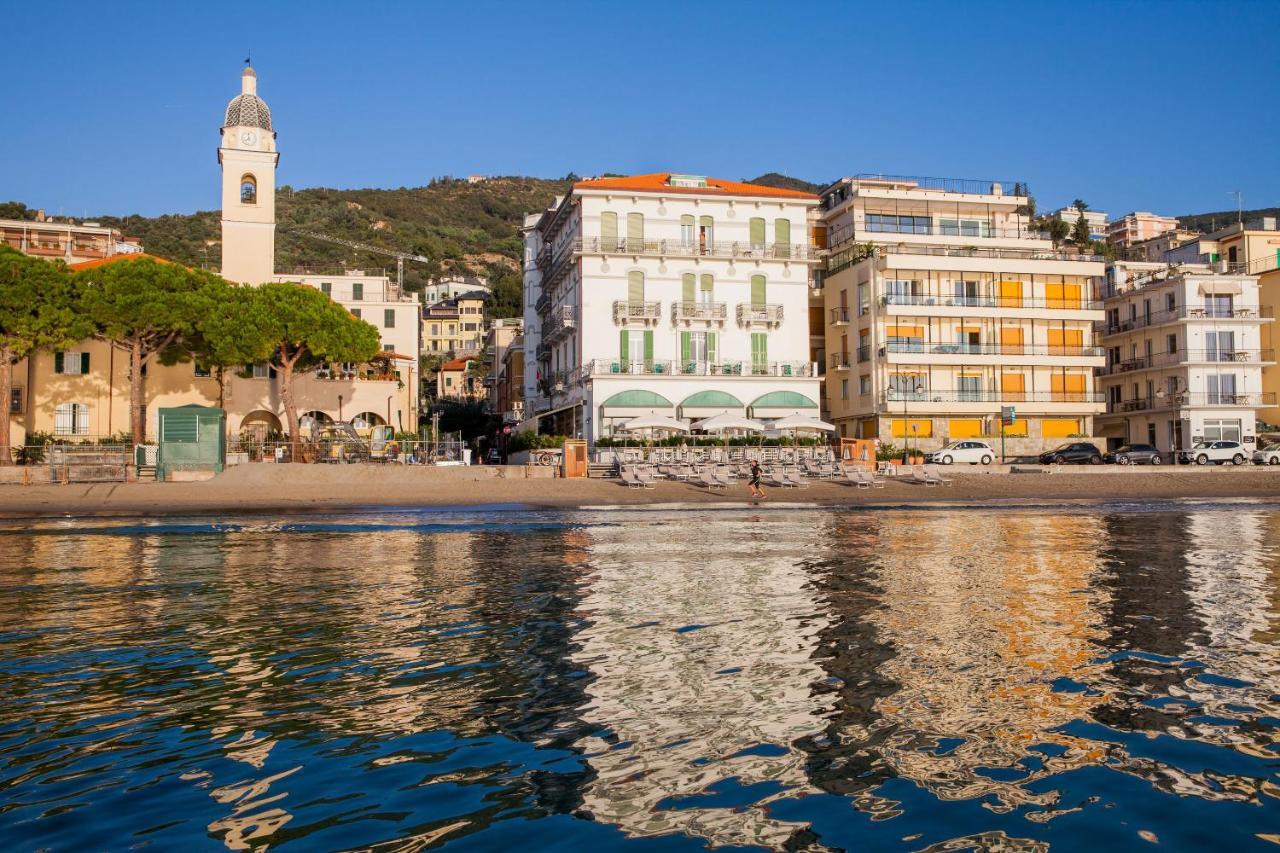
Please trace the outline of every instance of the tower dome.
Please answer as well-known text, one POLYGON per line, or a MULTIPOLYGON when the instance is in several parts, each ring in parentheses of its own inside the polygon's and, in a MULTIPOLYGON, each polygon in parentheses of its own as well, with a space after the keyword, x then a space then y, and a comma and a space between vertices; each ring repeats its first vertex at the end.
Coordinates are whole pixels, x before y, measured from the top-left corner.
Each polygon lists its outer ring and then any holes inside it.
POLYGON ((228 105, 223 127, 243 126, 260 128, 269 131, 273 131, 270 111, 267 105, 256 93, 256 75, 251 67, 246 67, 242 75, 242 93, 231 100, 228 105))

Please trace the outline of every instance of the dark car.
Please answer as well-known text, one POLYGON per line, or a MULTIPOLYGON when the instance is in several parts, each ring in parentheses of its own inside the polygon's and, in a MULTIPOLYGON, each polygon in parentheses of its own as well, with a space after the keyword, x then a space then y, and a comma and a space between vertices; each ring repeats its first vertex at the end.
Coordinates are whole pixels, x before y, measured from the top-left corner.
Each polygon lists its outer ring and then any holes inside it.
POLYGON ((1085 442, 1071 442, 1040 454, 1039 459, 1040 464, 1101 464, 1103 460, 1101 453, 1095 445, 1085 442))
POLYGON ((1160 452, 1154 446, 1147 444, 1125 444, 1104 455, 1104 462, 1124 465, 1135 464, 1145 464, 1160 465, 1163 461, 1160 452))

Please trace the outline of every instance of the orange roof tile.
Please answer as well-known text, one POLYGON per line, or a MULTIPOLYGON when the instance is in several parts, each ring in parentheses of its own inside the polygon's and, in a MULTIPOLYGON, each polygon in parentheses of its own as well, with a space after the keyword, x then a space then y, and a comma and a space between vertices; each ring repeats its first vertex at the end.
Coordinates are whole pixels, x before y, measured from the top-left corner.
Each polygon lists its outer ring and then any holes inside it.
POLYGON ((653 173, 641 175, 603 178, 579 181, 574 184, 574 189, 587 189, 656 192, 683 194, 749 196, 811 200, 817 200, 819 196, 806 192, 706 177, 707 187, 686 187, 668 185, 672 173, 653 173))
POLYGON ((90 269, 125 260, 134 260, 144 258, 167 264, 172 262, 163 258, 145 253, 119 253, 108 257, 80 262, 69 265, 70 270, 81 270, 90 269))
POLYGON ((448 362, 447 362, 441 366, 440 370, 465 370, 468 364, 476 359, 471 358, 457 358, 448 362))

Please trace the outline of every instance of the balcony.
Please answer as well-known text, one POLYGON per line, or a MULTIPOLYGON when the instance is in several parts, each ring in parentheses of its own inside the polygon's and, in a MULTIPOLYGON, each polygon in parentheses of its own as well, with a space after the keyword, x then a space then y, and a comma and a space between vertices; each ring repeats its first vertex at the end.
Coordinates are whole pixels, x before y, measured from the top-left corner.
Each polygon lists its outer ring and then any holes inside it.
POLYGON ((1104 356, 1104 348, 1097 346, 1063 345, 1016 345, 969 343, 939 343, 923 341, 907 340, 886 343, 885 352, 891 354, 906 354, 1003 356, 1099 358, 1104 356))
POLYGON ((752 304, 740 303, 737 307, 737 321, 740 326, 751 326, 778 327, 783 321, 784 312, 782 304, 752 304))
POLYGON ((627 324, 631 323, 656 324, 660 319, 660 303, 656 301, 647 302, 614 301, 613 306, 613 319, 616 324, 627 324))
POLYGON ((881 248, 884 254, 995 259, 1064 261, 1100 263, 1105 262, 1104 256, 1046 249, 1022 248, 1004 248, 967 246, 961 247, 951 246, 895 244, 881 248))
POLYGON ((542 314, 550 307, 551 303, 550 294, 545 290, 543 290, 535 303, 535 310, 538 314, 542 314))
POLYGON ((926 390, 919 392, 889 389, 882 397, 882 404, 889 405, 907 403, 963 403, 1002 404, 1033 403, 1100 404, 1106 400, 1101 392, 1053 392, 1004 391, 991 389, 973 390, 926 390))
POLYGON ((868 344, 857 347, 857 359, 858 363, 864 363, 870 361, 871 355, 871 346, 868 344))
POLYGON ((849 354, 846 352, 834 352, 828 354, 829 370, 833 372, 847 370, 850 365, 849 354))
POLYGON ((1099 369, 1099 375, 1112 375, 1175 366, 1194 364, 1216 364, 1223 363, 1246 364, 1261 366, 1275 363, 1275 351, 1270 349, 1238 350, 1183 350, 1175 352, 1156 353, 1150 356, 1142 356, 1114 363, 1099 369))
POLYGON ((837 307, 829 309, 829 324, 833 326, 844 326, 849 324, 850 313, 848 307, 837 307))
POLYGON ((1153 396, 1122 400, 1111 404, 1111 411, 1126 412, 1178 408, 1220 407, 1231 408, 1258 408, 1276 405, 1276 394, 1272 392, 1181 392, 1170 395, 1163 392, 1158 392, 1153 396))
POLYGON ((886 307, 899 306, 1016 309, 1032 309, 1086 311, 1102 311, 1103 302, 1078 298, 1045 298, 1014 296, 985 295, 973 296, 949 294, 926 294, 892 293, 881 297, 881 305, 886 307))
POLYGON ((1227 308, 1209 308, 1201 306, 1184 306, 1172 309, 1147 313, 1128 319, 1094 324, 1100 334, 1109 335, 1120 334, 1142 328, 1160 326, 1185 320, 1232 321, 1264 321, 1274 318, 1272 306, 1250 306, 1227 308))
POLYGON ((574 306, 563 305, 552 308, 548 320, 543 327, 543 338, 552 343, 570 334, 576 327, 576 312, 574 306))
POLYGON ((818 376, 816 363, 809 362, 706 361, 694 360, 683 362, 676 360, 648 360, 634 361, 619 359, 595 359, 583 366, 582 377, 630 375, 663 376, 776 377, 798 377, 809 378, 818 376))
POLYGON ((678 239, 646 240, 635 240, 623 238, 607 239, 596 237, 588 237, 573 244, 573 251, 583 254, 603 255, 618 254, 637 256, 676 257, 702 257, 720 259, 742 259, 751 261, 770 260, 790 260, 816 261, 820 250, 807 244, 767 243, 754 244, 748 241, 698 241, 688 242, 678 239))
POLYGON ((714 323, 723 325, 727 318, 727 304, 722 302, 685 302, 681 301, 672 303, 671 317, 674 324, 683 323, 688 326, 694 322, 714 323))

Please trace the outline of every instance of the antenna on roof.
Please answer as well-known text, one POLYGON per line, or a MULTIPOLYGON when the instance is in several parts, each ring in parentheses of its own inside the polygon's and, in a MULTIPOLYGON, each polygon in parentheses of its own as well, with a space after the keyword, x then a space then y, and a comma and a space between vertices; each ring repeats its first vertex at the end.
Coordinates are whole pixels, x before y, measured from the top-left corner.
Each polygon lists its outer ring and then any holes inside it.
POLYGON ((251 49, 247 55, 244 61, 247 66, 251 66, 251 49))
POLYGON ((1243 222, 1242 207, 1242 192, 1238 190, 1228 192, 1228 195, 1234 196, 1237 200, 1238 222, 1242 227, 1243 222))

